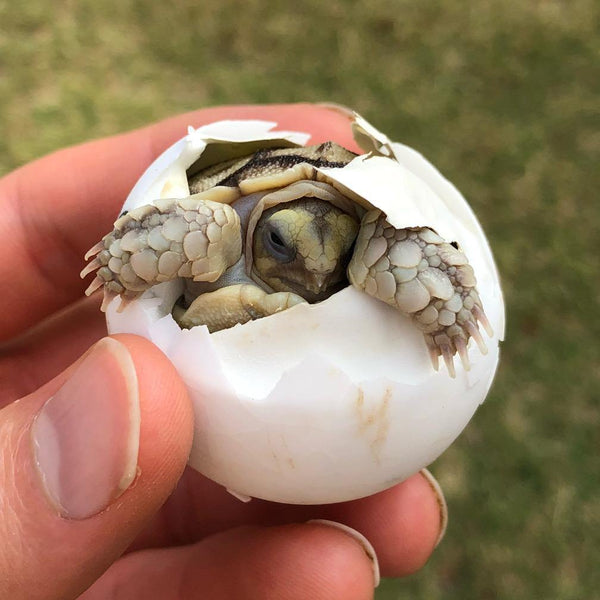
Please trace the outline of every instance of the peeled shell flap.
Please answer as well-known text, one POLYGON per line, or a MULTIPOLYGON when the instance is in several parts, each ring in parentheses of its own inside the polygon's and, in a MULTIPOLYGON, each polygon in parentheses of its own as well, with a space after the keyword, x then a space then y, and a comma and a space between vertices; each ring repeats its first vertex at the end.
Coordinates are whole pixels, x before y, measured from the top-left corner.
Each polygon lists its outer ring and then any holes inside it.
POLYGON ((271 131, 277 126, 277 122, 228 120, 210 124, 196 129, 189 127, 188 134, 170 147, 153 162, 131 191, 123 207, 123 211, 128 211, 159 199, 168 198, 182 198, 190 195, 187 171, 193 164, 196 169, 207 167, 229 159, 251 154, 259 149, 267 147, 296 147, 305 145, 311 136, 301 132, 279 131, 271 131))
POLYGON ((504 303, 499 283, 499 275, 486 237, 473 211, 457 188, 417 151, 405 145, 391 141, 386 135, 379 131, 358 114, 354 112, 354 120, 351 125, 355 141, 369 154, 358 157, 343 169, 318 169, 328 181, 344 194, 363 204, 375 206, 385 213, 388 221, 397 228, 414 227, 428 227, 435 230, 444 240, 457 242, 467 257, 476 274, 481 297, 486 310, 493 312, 493 327, 499 340, 504 340, 505 324, 504 303))
MULTIPOLYGON (((385 213, 388 221, 398 229, 414 227, 429 227, 449 242, 456 242, 468 258, 478 279, 478 289, 488 316, 498 309, 497 314, 492 314, 493 326, 500 340, 504 339, 505 320, 502 293, 498 283, 499 277, 491 251, 479 222, 459 191, 416 151, 404 145, 390 142, 382 133, 382 140, 370 137, 372 153, 359 156, 343 168, 318 168, 318 179, 329 183, 346 196, 354 200, 366 209, 376 208, 385 213), (381 154, 393 152, 393 159, 381 154)), ((363 141, 368 134, 363 131, 357 142, 363 141)), ((376 131, 370 124, 369 131, 376 131)), ((362 123, 364 118, 357 117, 362 123)))

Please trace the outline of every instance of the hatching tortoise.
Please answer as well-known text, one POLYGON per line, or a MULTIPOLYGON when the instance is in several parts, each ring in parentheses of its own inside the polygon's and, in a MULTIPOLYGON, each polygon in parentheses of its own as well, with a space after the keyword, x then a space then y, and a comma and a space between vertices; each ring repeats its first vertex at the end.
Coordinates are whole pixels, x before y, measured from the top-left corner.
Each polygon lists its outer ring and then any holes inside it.
POLYGON ((263 149, 248 156, 213 165, 189 177, 190 196, 182 199, 163 199, 121 215, 108 235, 88 252, 86 259, 96 256, 82 272, 82 277, 95 270, 96 277, 85 293, 89 294, 104 286, 103 310, 116 295, 121 296, 121 308, 156 284, 179 278, 186 280, 185 292, 173 309, 173 317, 184 329, 202 324, 215 331, 276 313, 301 302, 320 302, 349 283, 409 316, 424 335, 434 367, 438 369, 438 358, 442 355, 451 376, 455 376, 453 357, 457 353, 468 370, 467 343, 472 336, 483 353, 487 351, 478 326, 478 321, 491 337, 491 328, 477 293, 475 273, 456 243, 442 239, 433 229, 425 227, 397 229, 387 222, 384 213, 348 198, 324 180, 317 168, 346 166, 357 156, 331 141, 314 147, 263 149))

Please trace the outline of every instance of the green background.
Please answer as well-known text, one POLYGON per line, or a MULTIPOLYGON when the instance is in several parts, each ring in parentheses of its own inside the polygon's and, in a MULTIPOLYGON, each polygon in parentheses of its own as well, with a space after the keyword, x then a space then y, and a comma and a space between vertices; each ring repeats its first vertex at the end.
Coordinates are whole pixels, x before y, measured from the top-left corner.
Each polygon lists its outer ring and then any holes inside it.
POLYGON ((600 413, 598 405, 600 370, 599 253, 600 61, 600 5, 593 0, 482 1, 310 1, 293 3, 246 0, 179 0, 165 3, 140 0, 0 1, 0 174, 58 147, 128 129, 186 110, 222 103, 332 100, 354 107, 388 135, 420 150, 460 188, 470 201, 489 237, 503 279, 509 324, 500 369, 491 394, 461 438, 432 468, 446 492, 451 515, 447 537, 422 572, 401 581, 384 581, 376 599, 600 599, 600 413))

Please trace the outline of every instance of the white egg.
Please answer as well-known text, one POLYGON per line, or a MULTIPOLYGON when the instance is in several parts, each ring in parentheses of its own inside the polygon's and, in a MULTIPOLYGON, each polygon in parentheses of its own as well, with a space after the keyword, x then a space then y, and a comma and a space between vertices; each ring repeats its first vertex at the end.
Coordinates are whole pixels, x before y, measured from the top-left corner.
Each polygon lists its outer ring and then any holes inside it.
MULTIPOLYGON (((131 332, 152 340, 170 358, 188 387, 195 409, 195 438, 189 464, 241 497, 256 497, 287 503, 329 503, 363 497, 398 483, 435 460, 462 431, 489 390, 499 359, 498 346, 504 331, 504 308, 499 279, 485 235, 463 196, 429 163, 413 149, 392 142, 357 115, 353 128, 356 141, 368 152, 342 169, 320 169, 334 186, 353 198, 382 209, 395 227, 430 226, 446 239, 459 242, 475 271, 480 297, 495 334, 485 342, 490 352, 483 356, 472 340, 469 344, 470 372, 456 360, 456 378, 451 378, 445 368, 433 369, 422 333, 395 309, 349 286, 318 305, 300 304, 278 314, 211 334, 204 325, 182 331, 169 313, 182 288, 181 282, 161 283, 117 313, 118 300, 108 307, 107 318, 110 333, 131 332)), ((304 145, 310 136, 306 133, 278 131, 275 122, 249 121, 224 121, 193 130, 159 157, 136 184, 124 206, 125 211, 162 199, 189 196, 186 170, 209 148, 212 160, 247 154, 266 144, 304 145)))

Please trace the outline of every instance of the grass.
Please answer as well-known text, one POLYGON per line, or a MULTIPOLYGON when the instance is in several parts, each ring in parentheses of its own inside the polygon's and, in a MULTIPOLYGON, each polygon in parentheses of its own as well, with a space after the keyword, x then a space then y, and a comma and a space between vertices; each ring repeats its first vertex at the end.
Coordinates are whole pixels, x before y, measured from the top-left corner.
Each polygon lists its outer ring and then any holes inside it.
POLYGON ((10 3, 0 2, 0 174, 60 146, 128 129, 174 113, 218 103, 330 100, 353 106, 389 135, 419 149, 466 194, 487 231, 504 281, 509 325, 500 370, 492 393, 462 437, 432 468, 447 492, 451 518, 447 537, 423 572, 402 581, 385 581, 376 599, 600 599, 600 407, 600 331, 597 257, 600 253, 600 213, 597 196, 600 185, 600 64, 599 5, 591 0, 483 1, 469 4, 453 0, 304 1, 296 6, 274 1, 184 0, 162 3, 139 0, 95 0, 10 3))

